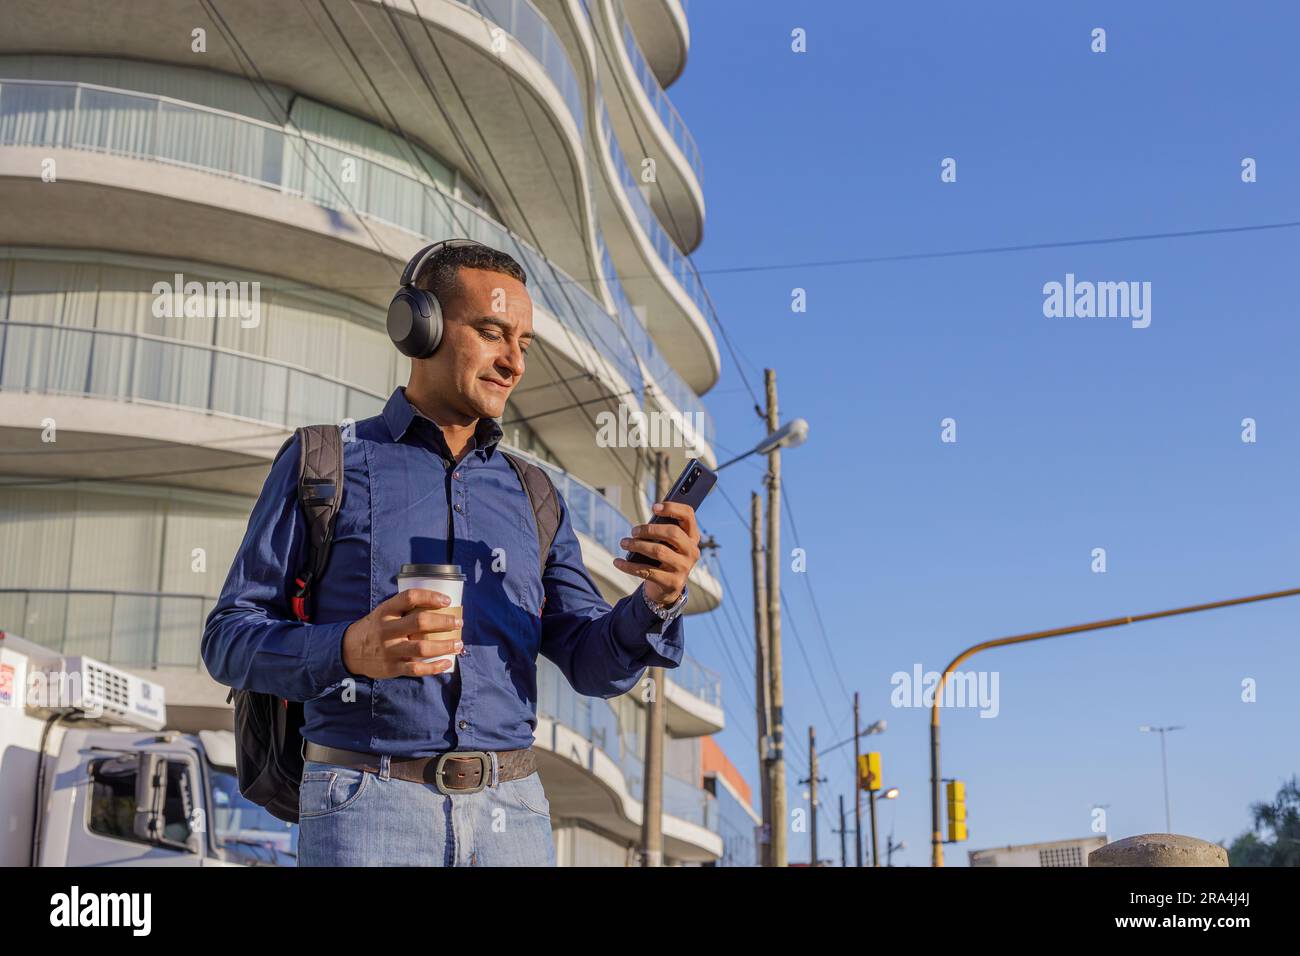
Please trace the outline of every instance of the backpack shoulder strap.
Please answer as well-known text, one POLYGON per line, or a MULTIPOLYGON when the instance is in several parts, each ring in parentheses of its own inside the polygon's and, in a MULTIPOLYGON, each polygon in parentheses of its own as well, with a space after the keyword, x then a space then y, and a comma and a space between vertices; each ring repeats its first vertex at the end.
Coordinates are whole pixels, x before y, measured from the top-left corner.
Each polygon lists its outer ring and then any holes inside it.
POLYGON ((560 513, 559 496, 550 477, 544 469, 508 452, 500 451, 515 471, 529 498, 536 522, 539 545, 541 570, 544 575, 548 557, 560 524, 560 513))
POLYGON ((296 435, 300 438, 297 492, 299 503, 307 522, 308 534, 302 567, 295 578, 297 590, 291 597, 292 607, 300 620, 308 620, 309 614, 307 603, 313 583, 320 577, 327 563, 337 514, 341 507, 343 492, 343 450, 340 432, 337 424, 305 425, 296 429, 296 435))

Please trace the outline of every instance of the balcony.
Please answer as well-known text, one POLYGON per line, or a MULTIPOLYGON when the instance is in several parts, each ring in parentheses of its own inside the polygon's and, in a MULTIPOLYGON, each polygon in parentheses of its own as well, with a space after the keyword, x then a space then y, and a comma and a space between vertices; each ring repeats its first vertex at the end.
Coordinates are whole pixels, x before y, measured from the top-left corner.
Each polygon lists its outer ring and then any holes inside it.
POLYGON ((12 632, 66 656, 85 655, 116 666, 139 668, 177 668, 203 671, 199 640, 216 598, 203 595, 138 591, 0 588, 0 630, 12 632))
POLYGON ((691 657, 685 657, 678 668, 666 671, 665 699, 668 705, 666 724, 676 737, 696 737, 721 732, 725 726, 725 715, 722 704, 720 676, 691 657))
POLYGON ((354 210, 366 219, 393 226, 418 239, 462 234, 510 252, 524 265, 546 308, 565 323, 566 332, 593 339, 602 359, 613 366, 637 395, 643 388, 637 363, 618 326, 587 291, 521 239, 471 205, 443 191, 441 187, 360 150, 347 149, 315 137, 239 115, 163 97, 74 83, 0 80, 0 145, 81 150, 170 164, 257 185, 341 214, 354 210), (345 183, 318 170, 346 168, 355 171, 355 181, 345 183))
MULTIPOLYGON (((604 587, 605 597, 612 603, 635 589, 640 582, 614 568, 608 560, 625 552, 618 542, 630 532, 631 522, 605 496, 583 481, 545 461, 512 448, 512 452, 544 469, 564 499, 576 531, 604 550, 604 554, 586 554, 588 569, 604 587)), ((721 586, 702 561, 690 580, 693 590, 685 613, 692 614, 713 610, 721 602, 721 586)), ((707 680, 695 679, 688 690, 694 694, 697 687, 702 693, 711 686, 707 680)), ((711 703, 720 709, 720 702, 715 699, 711 703)), ((714 687, 716 697, 721 691, 714 687)))
MULTIPOLYGON (((713 447, 716 436, 715 425, 702 400, 657 347, 651 334, 628 299, 608 251, 602 242, 600 251, 607 284, 618 314, 635 353, 643 359, 649 382, 662 394, 661 406, 666 406, 666 410, 679 412, 703 423, 701 434, 706 447, 699 456, 707 462, 713 458, 713 447)), ((712 336, 706 340, 712 345, 712 336)))
POLYGON ((221 0, 219 23, 203 5, 162 0, 132 0, 132 17, 105 18, 98 0, 47 0, 6 11, 6 28, 0 35, 0 53, 85 55, 176 65, 251 79, 277 120, 297 95, 391 126, 397 116, 405 133, 461 170, 476 170, 476 188, 496 199, 504 222, 531 225, 546 256, 574 275, 588 275, 595 267, 591 258, 593 213, 588 204, 582 103, 572 69, 556 36, 530 0, 410 0, 401 4, 369 0, 266 4, 261 0, 221 0), (207 51, 197 58, 176 36, 188 38, 196 27, 206 32, 207 51), (546 155, 554 177, 539 178, 537 156, 546 155))
MULTIPOLYGON (((388 234, 406 255, 429 236, 468 235, 513 254, 532 276, 539 338, 557 366, 538 365, 529 384, 544 384, 551 378, 577 378, 575 402, 592 402, 604 394, 639 406, 644 387, 639 363, 619 323, 582 287, 508 230, 467 203, 370 154, 237 115, 161 97, 72 83, 0 82, 0 145, 13 146, 8 158, 21 165, 55 147, 72 150, 74 156, 108 156, 163 163, 190 178, 176 189, 186 198, 182 206, 155 207, 164 177, 146 170, 87 169, 85 176, 95 185, 91 194, 77 198, 66 160, 59 160, 65 187, 53 192, 33 176, 8 181, 32 206, 30 218, 16 215, 10 224, 14 237, 45 244, 66 244, 70 237, 116 249, 124 238, 157 242, 160 253, 187 244, 207 262, 219 255, 232 265, 267 263, 276 273, 324 286, 376 288, 373 260, 341 256, 328 234, 354 210, 374 225, 394 226, 388 234), (77 226, 85 202, 121 203, 123 192, 101 180, 126 178, 132 206, 107 235, 91 236, 77 226), (256 194, 272 191, 291 206, 284 215, 301 216, 304 210, 327 214, 315 247, 302 239, 306 222, 273 224, 248 217, 251 210, 271 218, 270 205, 256 194), (246 192, 217 210, 211 186, 203 181, 209 173, 238 182, 246 192), (322 162, 338 168, 346 161, 355 169, 355 181, 344 185, 316 173, 322 162), (58 202, 73 203, 62 212, 68 222, 32 236, 31 222, 55 223, 58 202), (169 236, 159 223, 196 225, 187 236, 169 236), (22 146, 29 148, 32 159, 15 156, 22 146), (194 204, 209 204, 195 216, 194 204), (320 271, 302 274, 303 265, 320 271)), ((588 415, 579 407, 548 420, 553 446, 582 470, 609 469, 608 454, 594 447, 588 415)), ((517 404, 523 414, 546 411, 556 404, 535 388, 517 404)))
POLYGON ((629 164, 646 145, 627 121, 627 102, 616 78, 605 76, 603 83, 598 74, 612 66, 608 41, 590 17, 591 9, 584 0, 580 12, 576 1, 560 7, 574 28, 573 55, 590 64, 591 125, 595 150, 594 164, 603 174, 592 177, 600 195, 592 198, 602 218, 598 236, 603 274, 607 279, 617 271, 629 300, 634 303, 668 363, 696 394, 704 393, 718 380, 721 358, 706 315, 711 311, 706 291, 697 271, 666 226, 664 207, 651 208, 666 186, 644 185, 629 164), (619 131, 609 111, 615 107, 623 118, 619 131), (625 154, 623 143, 637 148, 625 154))
MULTIPOLYGON (((78 478, 88 476, 90 462, 97 477, 165 474, 173 484, 256 495, 263 477, 266 461, 281 443, 285 431, 305 422, 357 420, 379 414, 388 397, 288 363, 206 344, 188 343, 140 333, 23 322, 0 322, 0 394, 38 395, 43 413, 67 424, 59 445, 72 449, 85 442, 86 455, 0 454, 0 468, 6 473, 78 478), (131 416, 130 437, 119 436, 126 420, 116 405, 95 412, 75 403, 64 409, 50 400, 62 397, 124 402, 157 410, 151 426, 142 415, 131 416), (213 416, 266 427, 233 443, 214 430, 213 416), (113 449, 143 438, 157 442, 157 452, 144 457, 136 447, 121 466, 114 463, 113 449), (183 425, 177 423, 176 411, 202 413, 183 425)), ((633 523, 595 489, 552 464, 530 458, 546 470, 568 504, 576 531, 610 555, 622 553, 618 543, 633 523)), ((633 579, 612 568, 604 555, 593 555, 592 570, 613 598, 632 591, 633 579)), ((722 595, 716 579, 702 568, 693 579, 697 594, 692 613, 715 608, 722 595)), ((20 428, 23 421, 40 421, 17 410, 0 417, 0 427, 20 428)))
POLYGON ((0 468, 7 474, 121 479, 136 474, 163 474, 174 485, 256 495, 269 460, 284 439, 285 431, 307 422, 365 418, 379 413, 388 398, 286 362, 241 353, 211 345, 187 343, 145 334, 24 322, 0 322, 0 396, 6 397, 0 427, 31 433, 32 424, 46 414, 64 425, 58 442, 63 450, 82 449, 86 454, 37 455, 13 442, 14 456, 0 452, 0 468), (152 455, 137 447, 119 463, 113 454, 115 447, 138 446, 140 439, 157 444, 152 455), (35 419, 23 409, 38 402, 43 412, 35 419), (121 412, 123 401, 139 410, 128 417, 121 412))
POLYGON ((661 122, 688 161, 698 183, 702 188, 704 179, 701 156, 693 137, 683 120, 661 85, 656 73, 647 61, 642 51, 635 32, 628 18, 623 0, 614 0, 624 49, 632 65, 633 71, 643 91, 653 106, 661 122))
POLYGON ((603 60, 612 74, 607 99, 619 143, 628 150, 626 163, 638 170, 643 157, 654 158, 657 183, 648 198, 656 216, 679 249, 689 252, 701 243, 705 212, 702 160, 695 141, 647 62, 626 15, 621 0, 582 0, 589 17, 602 36, 603 60))
MULTIPOLYGON (((639 840, 642 812, 644 736, 620 725, 619 718, 608 700, 579 696, 550 660, 538 659, 538 715, 537 746, 554 816, 577 816, 632 842, 639 840)), ((700 862, 716 860, 721 854, 717 800, 696 782, 664 774, 664 828, 665 852, 672 858, 700 862)))
POLYGON ((661 87, 666 89, 679 77, 685 66, 690 43, 690 35, 687 14, 687 0, 647 0, 627 5, 625 12, 637 42, 661 87))
POLYGON ((629 168, 609 118, 608 108, 602 96, 598 114, 599 135, 624 195, 632 207, 637 222, 649 240, 662 266, 681 287, 703 316, 708 307, 702 282, 689 261, 666 232, 648 203, 640 185, 629 168))

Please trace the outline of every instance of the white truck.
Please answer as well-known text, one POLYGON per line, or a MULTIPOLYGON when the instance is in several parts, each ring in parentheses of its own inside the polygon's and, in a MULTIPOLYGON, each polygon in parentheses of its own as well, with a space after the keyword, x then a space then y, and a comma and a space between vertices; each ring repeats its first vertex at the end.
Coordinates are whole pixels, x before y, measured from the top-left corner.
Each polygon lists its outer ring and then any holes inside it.
POLYGON ((0 631, 0 866, 147 866, 296 865, 297 829, 239 795, 233 734, 222 729, 189 734, 167 729, 162 686, 86 657, 64 657, 45 647, 0 631))

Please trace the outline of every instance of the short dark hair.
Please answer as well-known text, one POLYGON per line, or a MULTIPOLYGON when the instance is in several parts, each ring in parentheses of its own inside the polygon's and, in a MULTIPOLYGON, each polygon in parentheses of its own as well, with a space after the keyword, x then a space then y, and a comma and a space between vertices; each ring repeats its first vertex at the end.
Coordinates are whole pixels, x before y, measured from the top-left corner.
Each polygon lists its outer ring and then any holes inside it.
POLYGON ((431 292, 441 303, 446 303, 459 287, 458 271, 462 268, 480 269, 505 274, 526 285, 527 281, 526 273, 520 264, 509 254, 486 246, 455 246, 438 252, 423 264, 413 283, 415 287, 431 292))

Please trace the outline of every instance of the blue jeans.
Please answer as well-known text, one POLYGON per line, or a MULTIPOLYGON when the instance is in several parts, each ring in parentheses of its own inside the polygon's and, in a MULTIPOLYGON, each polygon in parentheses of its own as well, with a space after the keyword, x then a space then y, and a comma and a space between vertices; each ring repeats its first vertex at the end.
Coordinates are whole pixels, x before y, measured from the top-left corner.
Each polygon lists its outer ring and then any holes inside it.
POLYGON ((433 785, 387 777, 387 760, 378 774, 310 760, 305 762, 300 794, 299 866, 556 866, 549 804, 538 773, 486 787, 477 793, 443 794, 433 785))

